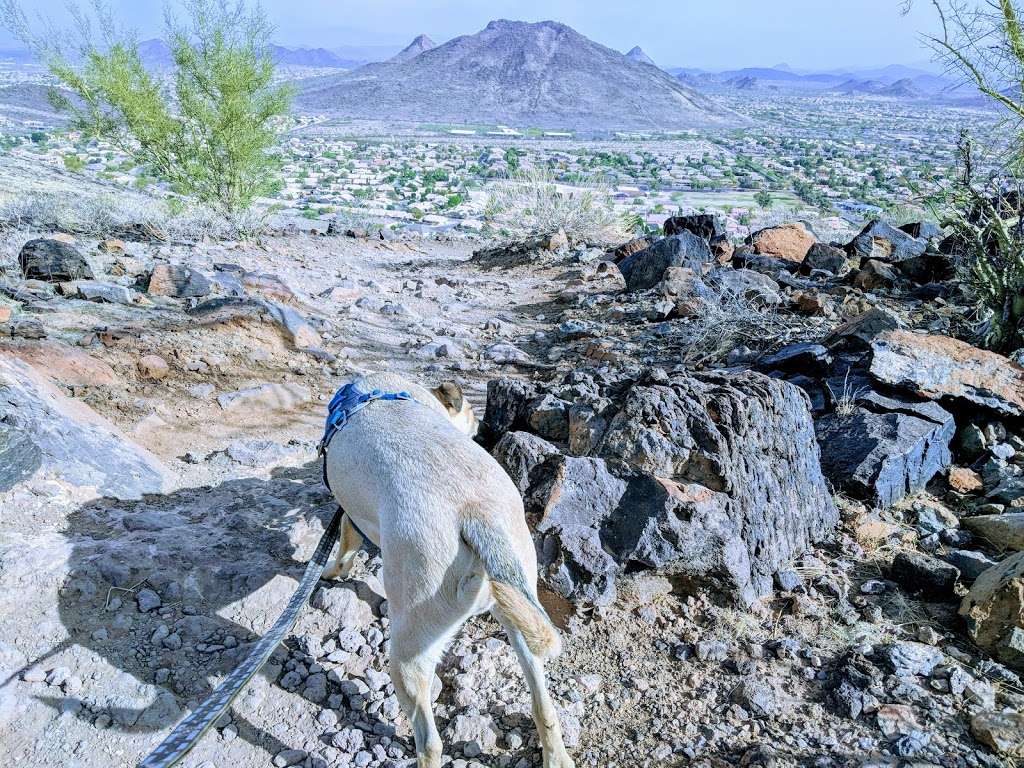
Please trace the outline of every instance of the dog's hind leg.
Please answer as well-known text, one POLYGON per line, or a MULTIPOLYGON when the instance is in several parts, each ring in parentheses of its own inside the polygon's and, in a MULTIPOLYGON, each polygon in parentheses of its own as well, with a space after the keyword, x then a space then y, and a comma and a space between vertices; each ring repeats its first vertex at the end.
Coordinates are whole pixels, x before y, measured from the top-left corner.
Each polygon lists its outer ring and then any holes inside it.
POLYGON ((493 614, 504 627, 521 665, 532 699, 532 710, 543 752, 543 768, 574 768, 574 762, 566 751, 557 712, 548 692, 544 672, 543 661, 531 652, 524 637, 500 611, 494 609, 493 614))
POLYGON ((322 573, 322 578, 327 580, 346 579, 351 570, 355 557, 361 546, 361 537, 352 524, 346 513, 341 521, 340 540, 340 546, 334 564, 322 573))
POLYGON ((439 654, 438 648, 444 646, 436 638, 431 642, 407 623, 396 621, 392 627, 390 658, 390 672, 396 695, 412 726, 416 748, 417 768, 441 768, 443 746, 433 717, 431 695, 431 686, 439 654))

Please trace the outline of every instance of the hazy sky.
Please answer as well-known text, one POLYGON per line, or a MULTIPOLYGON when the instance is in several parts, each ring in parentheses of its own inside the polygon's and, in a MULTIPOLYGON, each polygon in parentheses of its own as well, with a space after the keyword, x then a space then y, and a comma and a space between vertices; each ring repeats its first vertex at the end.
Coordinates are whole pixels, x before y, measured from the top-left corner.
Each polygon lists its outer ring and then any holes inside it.
MULTIPOLYGON (((624 51, 638 44, 661 66, 690 66, 714 69, 787 63, 797 68, 831 68, 895 63, 920 64, 931 57, 920 41, 921 32, 936 32, 936 17, 928 0, 918 0, 908 17, 900 14, 901 0, 660 0, 626 3, 618 0, 381 0, 263 0, 263 4, 278 29, 277 41, 289 45, 336 47, 348 45, 403 45, 423 31, 440 43, 458 35, 474 33, 495 17, 532 21, 552 19, 566 23, 600 43, 624 51)), ((147 38, 160 34, 163 3, 158 0, 109 0, 117 14, 147 38)), ((57 21, 64 17, 65 0, 23 0, 25 7, 38 8, 57 21)), ((12 44, 5 33, 0 42, 12 44)))

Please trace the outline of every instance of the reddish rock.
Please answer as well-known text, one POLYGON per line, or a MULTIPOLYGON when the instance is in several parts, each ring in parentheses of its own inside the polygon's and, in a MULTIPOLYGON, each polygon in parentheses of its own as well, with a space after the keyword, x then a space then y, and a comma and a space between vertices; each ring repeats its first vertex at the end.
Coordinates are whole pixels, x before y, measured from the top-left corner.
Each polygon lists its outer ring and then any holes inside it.
POLYGON ((1007 416, 1024 416, 1024 368, 1001 355, 976 348, 965 342, 945 336, 914 334, 908 331, 894 330, 880 335, 871 342, 872 358, 869 372, 882 383, 906 389, 929 399, 951 398, 966 406, 983 407, 1007 416))
POLYGON ((811 247, 816 243, 816 237, 801 223, 792 223, 773 227, 766 228, 754 233, 747 238, 747 242, 753 246, 756 254, 770 256, 788 261, 802 263, 811 247))
POLYGON ((981 490, 983 486, 982 480, 978 473, 968 468, 962 467, 951 467, 949 471, 948 482, 951 489, 959 493, 972 493, 981 490))
POLYGON ((608 253, 611 260, 617 264, 632 255, 648 248, 654 243, 654 239, 649 237, 638 237, 620 245, 608 253))

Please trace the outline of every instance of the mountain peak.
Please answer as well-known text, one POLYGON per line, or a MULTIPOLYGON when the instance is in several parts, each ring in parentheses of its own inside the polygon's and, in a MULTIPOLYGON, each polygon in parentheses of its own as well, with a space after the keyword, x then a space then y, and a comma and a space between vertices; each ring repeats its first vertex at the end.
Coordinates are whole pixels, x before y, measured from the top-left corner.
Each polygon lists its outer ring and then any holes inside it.
POLYGON ((654 66, 656 66, 655 63, 640 46, 634 46, 629 52, 625 54, 627 58, 640 62, 654 66))
POLYGON ((400 63, 405 62, 414 58, 424 52, 436 48, 437 44, 426 34, 420 34, 405 48, 393 57, 390 61, 400 63))
POLYGON ((510 125, 558 130, 573 129, 585 131, 682 129, 713 124, 732 124, 741 118, 656 67, 643 65, 593 41, 564 24, 548 21, 533 23, 497 19, 478 33, 456 37, 420 55, 403 55, 341 75, 309 81, 297 98, 302 107, 358 118, 379 116, 382 112, 404 121, 459 124, 510 125))

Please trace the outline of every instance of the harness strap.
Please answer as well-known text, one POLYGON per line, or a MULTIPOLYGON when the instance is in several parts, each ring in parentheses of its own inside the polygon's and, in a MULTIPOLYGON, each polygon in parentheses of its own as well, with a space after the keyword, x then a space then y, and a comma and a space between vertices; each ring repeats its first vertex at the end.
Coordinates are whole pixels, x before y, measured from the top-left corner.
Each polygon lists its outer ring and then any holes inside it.
POLYGON ((138 768, 169 768, 179 762, 230 705, 244 687, 264 664, 294 625, 300 610, 308 600, 322 573, 339 532, 340 522, 344 513, 339 506, 324 532, 294 593, 283 612, 268 632, 257 642, 243 662, 231 672, 203 702, 175 727, 173 731, 139 764, 138 768))
POLYGON ((367 392, 360 390, 355 383, 349 383, 340 388, 329 403, 324 433, 318 447, 318 453, 323 459, 322 473, 325 486, 330 489, 327 473, 326 454, 331 441, 340 429, 344 427, 353 415, 371 403, 378 400, 389 401, 414 400, 413 396, 406 391, 388 392, 377 389, 367 392))

